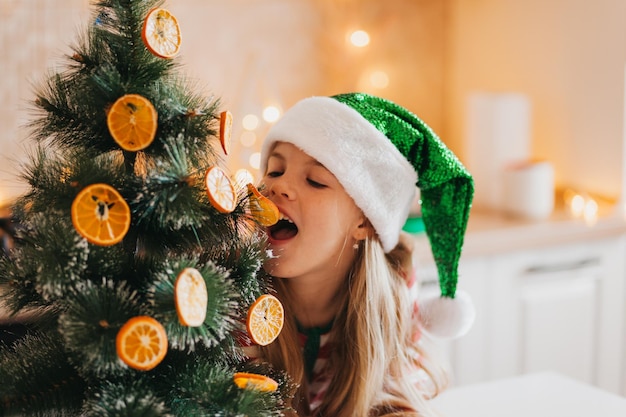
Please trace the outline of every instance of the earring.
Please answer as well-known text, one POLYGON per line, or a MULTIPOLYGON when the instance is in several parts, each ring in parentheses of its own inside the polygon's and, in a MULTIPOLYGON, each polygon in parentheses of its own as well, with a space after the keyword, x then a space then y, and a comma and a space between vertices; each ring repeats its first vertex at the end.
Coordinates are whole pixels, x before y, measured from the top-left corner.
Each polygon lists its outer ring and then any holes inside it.
POLYGON ((355 242, 352 247, 354 250, 358 250, 359 249, 359 245, 358 242, 355 242))

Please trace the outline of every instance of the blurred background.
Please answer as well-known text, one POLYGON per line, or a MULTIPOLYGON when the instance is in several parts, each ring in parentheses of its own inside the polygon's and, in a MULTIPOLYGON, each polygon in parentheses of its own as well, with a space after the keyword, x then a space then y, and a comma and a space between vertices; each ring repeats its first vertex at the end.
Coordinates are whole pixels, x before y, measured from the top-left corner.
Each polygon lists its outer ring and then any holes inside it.
MULTIPOLYGON (((620 0, 599 0, 592 3, 584 0, 392 0, 171 0, 165 4, 178 18, 183 34, 181 58, 184 73, 208 94, 218 96, 235 117, 233 152, 226 162, 234 172, 244 167, 256 175, 258 145, 266 130, 269 122, 300 98, 359 90, 381 95, 409 108, 428 123, 466 164, 484 166, 494 157, 493 150, 475 151, 485 145, 471 138, 472 97, 479 94, 497 95, 492 102, 527 132, 512 145, 523 150, 515 158, 548 160, 553 165, 556 185, 616 200, 624 193, 624 66, 626 55, 626 3, 620 0), (513 94, 522 100, 523 112, 508 111, 497 99, 513 94)), ((0 0, 0 127, 0 203, 22 192, 15 179, 16 165, 23 158, 25 130, 20 127, 28 117, 28 100, 32 100, 32 85, 44 77, 48 69, 62 65, 61 55, 68 53, 79 29, 91 20, 88 0, 0 0)))
MULTIPOLYGON (((264 133, 282 112, 301 98, 360 90, 382 96, 407 107, 429 124, 470 169, 476 180, 475 207, 487 215, 472 214, 461 266, 461 279, 477 306, 477 322, 467 338, 448 347, 457 385, 552 369, 626 396, 626 226, 622 201, 626 184, 625 110, 626 2, 622 0, 229 0, 169 0, 164 5, 178 18, 183 38, 180 59, 182 70, 204 94, 217 96, 234 117, 232 152, 223 161, 234 175, 242 169, 258 179, 258 153, 264 133), (609 219, 598 218, 602 207, 609 208, 609 219), (500 216, 504 212, 514 213, 517 220, 500 216)), ((59 68, 81 28, 91 21, 89 0, 0 0, 0 207, 7 205, 24 190, 17 177, 19 165, 27 154, 25 122, 30 119, 28 102, 33 98, 32 88, 52 69, 59 68)), ((425 280, 437 281, 428 248, 418 246, 425 280)), ((419 244, 429 245, 422 235, 415 238, 419 244)))

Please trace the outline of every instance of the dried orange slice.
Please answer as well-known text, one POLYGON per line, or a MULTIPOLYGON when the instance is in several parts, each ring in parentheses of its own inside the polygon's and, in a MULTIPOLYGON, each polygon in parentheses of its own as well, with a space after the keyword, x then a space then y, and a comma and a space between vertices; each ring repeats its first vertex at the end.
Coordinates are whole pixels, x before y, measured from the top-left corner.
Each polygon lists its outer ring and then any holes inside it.
POLYGON ((232 114, 228 111, 224 111, 220 113, 220 129, 219 136, 221 145, 224 152, 227 156, 229 154, 231 141, 233 119, 232 114))
POLYGON ((284 323, 284 310, 280 301, 274 296, 267 294, 263 294, 251 305, 248 311, 246 324, 248 333, 252 340, 259 345, 264 346, 270 344, 277 338, 281 331, 284 323))
POLYGON ((151 317, 145 316, 138 316, 132 318, 125 323, 119 331, 116 338, 116 347, 119 358, 131 368, 145 371, 150 370, 157 366, 163 359, 167 352, 168 345, 167 336, 164 328, 158 321, 151 317))
POLYGON ((161 8, 155 8, 148 13, 144 21, 142 32, 142 39, 147 49, 153 54, 158 57, 168 59, 172 58, 177 55, 180 49, 181 41, 181 31, 177 20, 168 10, 161 8))
POLYGON ((129 206, 117 190, 107 184, 97 183, 88 186, 81 190, 75 198, 71 207, 71 216, 74 227, 81 236, 91 243, 102 246, 109 246, 120 242, 129 230, 131 221, 131 214, 129 206))
POLYGON ((271 392, 275 391, 278 387, 278 383, 271 378, 266 376, 252 373, 240 372, 235 373, 233 378, 235 383, 239 388, 246 389, 254 389, 266 392, 271 392))
POLYGON ((128 94, 121 97, 112 105, 107 114, 107 126, 112 137, 121 148, 127 151, 138 151, 146 148, 152 143, 156 135, 158 114, 151 102, 143 96, 136 94, 128 94))
POLYGON ((254 219, 262 226, 270 226, 278 222, 279 218, 279 211, 276 205, 266 197, 262 195, 254 185, 248 182, 247 186, 249 194, 249 203, 250 211, 254 219))
POLYGON ((229 178, 223 170, 217 166, 212 166, 206 171, 205 178, 205 183, 209 200, 213 206, 221 213, 230 213, 235 209, 237 202, 237 198, 234 187, 229 178))
POLYGON ((175 283, 174 290, 176 308, 179 320, 182 325, 193 327, 197 327, 203 324, 206 317, 208 298, 206 283, 200 272, 196 268, 189 267, 184 269, 179 273, 175 283))

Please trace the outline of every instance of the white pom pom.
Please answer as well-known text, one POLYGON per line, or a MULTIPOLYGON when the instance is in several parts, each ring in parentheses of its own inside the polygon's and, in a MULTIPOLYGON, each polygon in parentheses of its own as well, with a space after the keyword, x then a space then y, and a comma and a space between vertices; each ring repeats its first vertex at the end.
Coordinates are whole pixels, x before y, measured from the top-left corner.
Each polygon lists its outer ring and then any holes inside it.
POLYGON ((447 340, 461 337, 469 331, 475 319, 475 311, 473 303, 470 296, 465 292, 457 289, 455 298, 441 297, 439 291, 432 291, 426 292, 420 297, 418 314, 422 331, 434 338, 447 340))

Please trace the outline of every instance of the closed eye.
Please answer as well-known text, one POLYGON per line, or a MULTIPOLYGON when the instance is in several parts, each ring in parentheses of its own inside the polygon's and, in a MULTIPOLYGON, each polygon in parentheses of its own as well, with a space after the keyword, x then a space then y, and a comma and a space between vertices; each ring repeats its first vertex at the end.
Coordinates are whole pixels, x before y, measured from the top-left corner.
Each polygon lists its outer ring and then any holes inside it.
POLYGON ((307 182, 312 186, 315 188, 325 188, 328 187, 324 184, 318 182, 311 179, 307 179, 307 182))
POLYGON ((273 172, 268 172, 266 175, 269 177, 273 178, 281 176, 283 173, 279 171, 271 171, 273 172))

